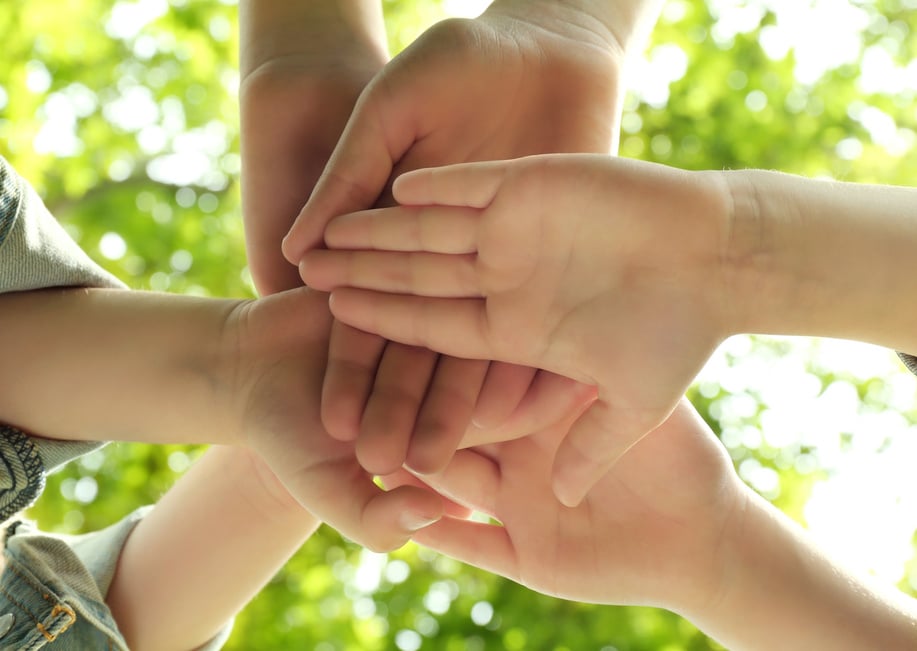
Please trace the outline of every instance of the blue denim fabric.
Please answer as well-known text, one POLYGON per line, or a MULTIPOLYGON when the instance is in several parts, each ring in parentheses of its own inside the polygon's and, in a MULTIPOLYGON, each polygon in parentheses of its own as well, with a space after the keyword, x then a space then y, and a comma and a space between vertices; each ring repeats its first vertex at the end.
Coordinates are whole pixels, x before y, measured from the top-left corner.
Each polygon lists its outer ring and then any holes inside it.
POLYGON ((138 515, 126 519, 109 530, 77 537, 54 536, 37 531, 29 522, 17 521, 8 527, 5 554, 6 566, 0 578, 0 613, 14 618, 12 627, 0 639, 0 650, 32 651, 48 647, 57 651, 127 651, 127 646, 114 621, 104 599, 123 542, 138 519, 138 515), (106 567, 89 568, 77 551, 81 542, 84 549, 88 545, 107 559, 111 569, 106 573, 106 567), (102 576, 95 576, 92 570, 100 572, 102 576))
MULTIPOLYGON (((89 286, 124 287, 119 281, 93 263, 52 217, 34 191, 0 155, 0 293, 56 286, 89 286)), ((0 425, 0 521, 5 521, 33 502, 43 490, 45 473, 102 445, 98 442, 58 441, 30 436, 15 429, 0 425)), ((16 342, 3 342, 12 346, 16 342)))
MULTIPOLYGON (((30 651, 47 647, 56 651, 127 651, 127 646, 104 601, 127 536, 148 509, 144 507, 107 529, 79 536, 52 535, 38 531, 30 522, 17 521, 6 527, 5 566, 0 576, 0 651, 30 651)), ((0 293, 63 286, 125 287, 122 283, 93 263, 52 217, 34 191, 0 155, 0 293)), ((58 441, 33 436, 0 423, 0 523, 32 504, 44 489, 45 473, 104 444, 97 442, 58 441)), ((215 651, 221 648, 231 632, 231 623, 199 651, 215 651)))

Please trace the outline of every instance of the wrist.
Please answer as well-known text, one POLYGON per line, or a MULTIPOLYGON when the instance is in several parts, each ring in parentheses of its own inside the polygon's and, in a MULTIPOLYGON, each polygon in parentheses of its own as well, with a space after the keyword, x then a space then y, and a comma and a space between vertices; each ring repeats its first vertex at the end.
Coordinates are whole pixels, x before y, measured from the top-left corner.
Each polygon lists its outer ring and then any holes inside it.
POLYGON ((248 502, 255 505, 256 511, 270 521, 284 520, 291 517, 302 522, 309 522, 303 518, 311 515, 290 493, 274 472, 256 451, 247 446, 236 446, 233 455, 238 461, 241 473, 236 476, 243 478, 242 482, 248 502))
POLYGON ((909 217, 917 204, 917 191, 911 188, 847 183, 808 179, 781 173, 750 170, 723 173, 732 197, 733 210, 725 258, 731 304, 735 307, 732 331, 739 332, 833 337, 863 341, 902 350, 917 350, 917 305, 901 298, 917 294, 917 222, 909 217))
POLYGON ((240 69, 243 88, 247 79, 255 72, 274 65, 293 62, 300 68, 310 68, 319 73, 329 68, 340 67, 348 68, 381 67, 389 57, 381 3, 375 0, 320 0, 312 2, 276 2, 260 0, 243 0, 240 5, 240 69))
POLYGON ((532 24, 537 24, 555 33, 562 33, 574 38, 602 46, 622 62, 627 55, 641 49, 656 20, 662 5, 662 0, 634 0, 627 2, 610 2, 591 0, 494 0, 484 15, 512 16, 532 24))
POLYGON ((870 579, 853 576, 819 550, 801 527, 748 488, 745 507, 723 532, 723 540, 718 553, 721 563, 719 588, 714 597, 684 609, 681 614, 728 648, 805 650, 827 648, 850 651, 867 648, 901 649, 912 648, 917 636, 917 615, 913 601, 893 589, 870 584, 870 579))

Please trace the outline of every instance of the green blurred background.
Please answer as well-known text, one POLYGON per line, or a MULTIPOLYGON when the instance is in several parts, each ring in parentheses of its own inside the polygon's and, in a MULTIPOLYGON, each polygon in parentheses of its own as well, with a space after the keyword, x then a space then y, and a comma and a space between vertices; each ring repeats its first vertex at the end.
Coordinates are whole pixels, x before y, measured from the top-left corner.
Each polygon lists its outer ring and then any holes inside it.
MULTIPOLYGON (((38 189, 51 209, 93 258, 136 288, 218 296, 254 295, 245 260, 239 202, 237 12, 234 0, 44 0, 3 0, 0 12, 0 150, 38 189)), ((621 154, 691 169, 761 167, 847 180, 907 184, 917 178, 917 4, 914 0, 844 1, 669 0, 643 60, 635 61, 623 125, 621 154)), ((743 479, 804 525, 842 560, 917 595, 917 567, 912 560, 917 519, 916 384, 889 352, 846 342, 735 336, 723 345, 690 392, 693 401, 727 446, 743 479)), ((368 553, 323 527, 238 618, 228 650, 294 649, 337 650, 416 649, 693 650, 721 648, 679 617, 656 609, 600 607, 553 600, 412 545, 389 555, 368 553)), ((73 533, 102 527, 160 496, 201 452, 194 447, 117 444, 83 458, 51 478, 46 493, 30 513, 49 529, 73 533)), ((393 53, 404 47, 429 24, 450 14, 472 15, 487 3, 425 0, 384 1, 393 53)))

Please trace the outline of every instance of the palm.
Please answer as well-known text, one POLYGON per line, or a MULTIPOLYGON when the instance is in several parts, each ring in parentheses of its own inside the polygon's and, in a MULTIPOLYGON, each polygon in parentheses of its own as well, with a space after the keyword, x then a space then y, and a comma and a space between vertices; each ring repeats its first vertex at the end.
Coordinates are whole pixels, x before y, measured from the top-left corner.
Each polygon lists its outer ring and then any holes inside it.
POLYGON ((325 432, 320 420, 320 403, 331 318, 327 308, 327 296, 305 289, 275 295, 249 304, 231 323, 229 331, 238 335, 238 349, 244 362, 237 371, 238 390, 234 393, 243 397, 238 406, 243 436, 262 457, 294 497, 307 509, 351 538, 376 549, 390 549, 403 543, 408 535, 397 524, 397 515, 407 508, 435 513, 442 508, 438 497, 414 488, 383 493, 356 461, 353 444, 336 441, 325 432))
POLYGON ((632 170, 609 158, 587 157, 576 159, 547 157, 524 160, 508 166, 497 194, 480 215, 475 271, 486 317, 481 319, 490 356, 548 369, 601 387, 601 398, 617 409, 629 412, 646 427, 655 426, 665 417, 720 340, 720 334, 713 326, 711 301, 698 293, 711 285, 707 252, 718 239, 715 231, 697 226, 705 220, 692 219, 688 200, 678 196, 679 187, 673 183, 664 187, 670 195, 658 200, 660 192, 638 193, 631 190, 642 178, 627 174, 632 170))
POLYGON ((579 506, 567 509, 554 498, 549 480, 553 456, 564 430, 555 428, 530 437, 489 447, 486 452, 496 469, 487 468, 483 459, 445 474, 432 484, 452 497, 492 514, 505 528, 490 525, 487 535, 475 524, 447 520, 415 536, 415 540, 504 575, 541 592, 582 601, 672 606, 684 590, 709 591, 712 587, 690 582, 695 576, 715 576, 718 533, 739 504, 741 489, 726 453, 687 404, 683 403, 662 426, 642 440, 595 486, 579 506))

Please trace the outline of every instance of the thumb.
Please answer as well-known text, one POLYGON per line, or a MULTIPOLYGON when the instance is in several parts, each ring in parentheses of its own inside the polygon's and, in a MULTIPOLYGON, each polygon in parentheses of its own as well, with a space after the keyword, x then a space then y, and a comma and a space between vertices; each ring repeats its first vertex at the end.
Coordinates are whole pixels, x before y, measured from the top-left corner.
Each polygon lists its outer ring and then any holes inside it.
POLYGON ((386 186, 395 164, 413 144, 417 136, 413 127, 411 103, 389 92, 380 91, 381 85, 372 82, 363 92, 332 154, 309 199, 296 218, 282 245, 283 256, 292 264, 297 265, 305 252, 321 245, 325 226, 335 216, 372 207, 386 186))
POLYGON ((646 410, 634 410, 623 408, 616 408, 599 398, 577 419, 559 447, 554 461, 553 488, 555 495, 560 502, 569 507, 576 507, 589 491, 633 445, 658 424, 659 420, 646 410))

